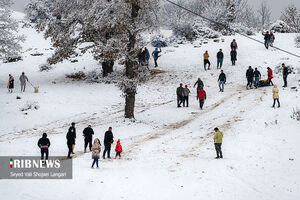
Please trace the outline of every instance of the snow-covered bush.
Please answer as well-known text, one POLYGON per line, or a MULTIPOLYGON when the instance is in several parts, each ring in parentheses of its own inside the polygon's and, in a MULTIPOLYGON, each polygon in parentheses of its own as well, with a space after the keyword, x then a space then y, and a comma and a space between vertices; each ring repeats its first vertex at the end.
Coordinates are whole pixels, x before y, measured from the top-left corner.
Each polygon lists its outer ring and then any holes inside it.
POLYGON ((295 36, 295 41, 297 49, 298 48, 300 48, 300 34, 299 34, 295 36))
POLYGON ((196 37, 197 38, 205 38, 210 39, 219 38, 221 35, 222 34, 218 32, 213 30, 214 29, 209 28, 205 26, 204 27, 202 22, 196 22, 193 26, 193 30, 196 37))
POLYGON ((281 20, 278 20, 270 26, 270 30, 274 32, 285 33, 286 33, 290 32, 290 28, 285 22, 281 20))
POLYGON ((20 108, 20 111, 34 110, 38 110, 40 107, 38 103, 39 102, 33 101, 27 101, 25 105, 20 108))
POLYGON ((160 34, 158 35, 156 35, 151 38, 151 45, 155 47, 164 47, 168 46, 168 37, 167 39, 164 35, 160 34))
POLYGON ((291 118, 296 120, 299 121, 300 121, 300 109, 298 108, 294 109, 293 110, 293 114, 292 112, 291 118))
POLYGON ((39 70, 42 72, 43 71, 48 71, 54 68, 49 64, 48 63, 46 64, 42 64, 39 66, 39 70))
POLYGON ((74 73, 68 74, 66 74, 66 78, 69 78, 75 80, 85 80, 86 79, 86 75, 83 71, 79 71, 74 73))
POLYGON ((241 33, 249 35, 255 35, 256 30, 253 28, 247 26, 240 23, 233 23, 230 28, 235 32, 240 33, 241 33))
POLYGON ((26 15, 26 16, 30 21, 30 22, 34 23, 38 21, 39 20, 49 19, 50 18, 48 13, 49 13, 48 9, 45 5, 44 0, 31 0, 27 5, 25 9, 26 15))

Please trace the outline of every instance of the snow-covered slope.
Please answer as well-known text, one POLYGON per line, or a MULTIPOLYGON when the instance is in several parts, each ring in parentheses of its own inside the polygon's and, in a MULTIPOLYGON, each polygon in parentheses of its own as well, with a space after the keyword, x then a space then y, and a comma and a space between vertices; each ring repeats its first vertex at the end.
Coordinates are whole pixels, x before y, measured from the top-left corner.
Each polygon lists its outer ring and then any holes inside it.
MULTIPOLYGON (((123 119, 124 100, 117 86, 106 84, 94 84, 83 82, 73 82, 65 78, 65 74, 81 70, 87 72, 99 67, 90 55, 85 55, 78 58, 79 62, 73 63, 66 61, 57 65, 50 72, 39 72, 38 66, 46 62, 47 57, 51 55, 50 42, 43 39, 42 35, 29 28, 24 28, 19 31, 28 37, 24 45, 23 61, 1 65, 0 84, 0 155, 39 155, 39 148, 35 145, 42 133, 46 131, 51 141, 50 155, 67 155, 65 136, 69 125, 74 120, 77 124, 78 137, 75 149, 77 153, 83 150, 82 129, 92 123, 96 136, 103 142, 104 133, 108 126, 112 126, 115 139, 120 138, 124 152, 121 160, 100 160, 100 169, 91 169, 91 154, 87 153, 73 159, 73 180, 0 180, 1 197, 9 199, 61 199, 67 196, 72 199, 183 199, 216 199, 229 200, 233 199, 296 200, 300 195, 300 153, 298 144, 300 123, 290 118, 293 108, 299 107, 299 64, 300 60, 273 49, 267 50, 261 45, 240 36, 224 37, 225 41, 220 43, 210 41, 197 49, 191 44, 182 45, 178 48, 170 47, 162 49, 163 53, 159 60, 159 69, 165 71, 139 87, 136 102, 136 123, 123 119), (281 74, 276 74, 273 82, 279 84, 281 108, 272 108, 272 87, 246 90, 245 72, 249 65, 257 67, 266 79, 266 67, 274 68, 283 62, 295 68, 297 73, 289 76, 289 86, 286 90, 281 87, 283 83, 281 74), (181 82, 191 87, 190 108, 176 108, 176 99, 175 90, 181 82), (228 80, 223 94, 219 92, 217 80, 220 71, 216 69, 216 53, 222 47, 225 57, 223 68, 228 80), (203 109, 201 112, 192 86, 199 76, 203 79, 208 97, 203 109), (213 144, 213 130, 217 126, 224 134, 223 152, 224 160, 214 160, 215 152, 213 144), (33 84, 40 86, 40 92, 35 94, 29 84, 26 93, 19 93, 18 77, 23 70, 33 84), (231 66, 229 56, 229 43, 234 37, 239 45, 237 66, 231 66), (16 78, 16 91, 12 94, 7 93, 6 85, 9 72, 16 78), (212 66, 210 71, 204 71, 202 55, 206 49, 210 52, 212 66), (26 115, 20 109, 27 102, 38 102, 40 109, 28 111, 26 115), (30 56, 36 52, 43 53, 43 56, 30 56), (297 87, 298 91, 290 87, 297 87)), ((277 34, 275 45, 300 55, 300 50, 294 47, 294 34, 277 34)), ((254 37, 262 40, 261 34, 254 37)))

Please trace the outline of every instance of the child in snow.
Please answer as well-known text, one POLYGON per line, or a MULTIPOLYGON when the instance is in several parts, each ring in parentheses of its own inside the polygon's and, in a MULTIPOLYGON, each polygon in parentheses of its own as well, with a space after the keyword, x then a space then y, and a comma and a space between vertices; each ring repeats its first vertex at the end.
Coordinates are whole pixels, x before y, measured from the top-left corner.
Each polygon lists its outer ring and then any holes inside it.
POLYGON ((98 160, 100 155, 101 149, 101 144, 99 139, 97 137, 94 141, 93 145, 92 146, 92 156, 93 162, 91 168, 93 168, 95 163, 96 163, 98 169, 98 160))
POLYGON ((122 147, 120 143, 120 139, 118 139, 117 144, 115 149, 116 153, 115 160, 117 157, 118 155, 120 160, 121 157, 122 149, 122 147))
POLYGON ((7 88, 8 88, 8 92, 12 93, 14 88, 14 77, 10 74, 9 73, 9 78, 7 88))
POLYGON ((272 107, 274 108, 275 106, 276 100, 278 104, 278 109, 280 106, 279 97, 279 93, 278 95, 279 91, 276 84, 274 84, 274 87, 272 91, 273 95, 273 98, 274 102, 272 107))

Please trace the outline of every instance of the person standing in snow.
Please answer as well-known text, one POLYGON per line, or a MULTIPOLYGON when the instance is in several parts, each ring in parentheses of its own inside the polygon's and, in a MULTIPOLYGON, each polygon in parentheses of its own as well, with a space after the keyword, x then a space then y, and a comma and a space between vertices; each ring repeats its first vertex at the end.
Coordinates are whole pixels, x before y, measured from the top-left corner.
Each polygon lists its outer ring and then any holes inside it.
POLYGON ((270 46, 273 47, 273 44, 275 40, 275 37, 273 33, 271 31, 270 33, 270 46))
POLYGON ((87 127, 83 130, 84 142, 84 152, 86 152, 86 149, 89 144, 89 148, 91 152, 92 150, 92 140, 94 133, 93 128, 92 130, 91 125, 87 125, 89 126, 87 127))
POLYGON ((19 78, 21 86, 21 92, 25 92, 26 86, 26 80, 28 82, 29 81, 27 76, 26 76, 24 72, 22 72, 22 74, 19 78))
POLYGON ((235 39, 234 38, 230 45, 231 49, 232 49, 236 50, 238 47, 237 43, 235 39))
POLYGON ((9 73, 8 85, 7 86, 9 94, 10 93, 12 93, 14 88, 14 77, 10 74, 9 73))
POLYGON ((237 58, 237 51, 234 49, 232 49, 230 53, 232 65, 234 66, 236 62, 237 58))
POLYGON ((258 85, 261 78, 261 73, 256 69, 258 68, 255 68, 254 75, 254 84, 255 88, 258 88, 258 85))
POLYGON ((288 67, 286 67, 284 63, 282 63, 283 77, 284 84, 283 87, 287 87, 287 77, 289 73, 288 67))
POLYGON ((186 107, 189 107, 189 97, 190 91, 187 86, 186 84, 184 89, 183 87, 183 107, 185 107, 185 103, 186 103, 186 107))
POLYGON ((202 110, 204 103, 204 102, 206 99, 206 92, 202 89, 200 89, 197 95, 197 100, 199 100, 200 109, 202 110))
POLYGON ((247 85, 247 90, 249 86, 250 89, 252 89, 253 80, 254 74, 253 70, 251 66, 250 65, 247 71, 246 70, 247 85))
POLYGON ((273 107, 274 109, 276 101, 277 101, 278 105, 278 109, 280 107, 279 96, 279 91, 276 84, 275 83, 272 91, 273 95, 273 102, 274 100, 272 108, 273 107))
POLYGON ((195 94, 198 94, 199 90, 204 88, 204 84, 202 80, 199 78, 198 79, 195 83, 194 86, 194 88, 197 84, 197 93, 195 94))
POLYGON ((268 79, 269 86, 271 83, 273 87, 273 82, 272 81, 273 77, 273 73, 271 68, 267 67, 268 79))
POLYGON ((145 46, 144 51, 145 59, 146 63, 145 63, 148 67, 149 64, 150 54, 147 48, 145 46))
POLYGON ((45 133, 43 133, 42 138, 39 139, 37 144, 41 151, 41 160, 43 160, 44 159, 44 155, 45 153, 46 157, 45 159, 48 160, 48 157, 49 153, 48 149, 50 146, 50 141, 47 137, 47 134, 45 133))
POLYGON ((111 148, 111 144, 112 144, 114 140, 113 139, 112 127, 109 127, 108 131, 105 132, 104 140, 104 144, 105 148, 103 152, 103 159, 105 159, 105 155, 107 151, 107 156, 110 160, 111 159, 110 154, 111 148))
POLYGON ((181 107, 181 103, 183 102, 184 90, 183 92, 184 88, 181 86, 184 84, 180 83, 180 85, 177 89, 176 91, 177 97, 177 107, 181 107))
POLYGON ((214 138, 214 143, 217 156, 216 159, 223 158, 222 152, 221 148, 223 139, 223 133, 217 128, 214 129, 215 133, 214 138))
POLYGON ((75 122, 72 122, 71 127, 70 127, 66 136, 68 149, 68 158, 71 158, 71 153, 74 154, 74 150, 76 138, 76 133, 75 122))
POLYGON ((204 68, 206 72, 206 64, 208 64, 208 69, 209 71, 210 67, 211 64, 209 60, 209 56, 208 51, 205 51, 204 55, 203 53, 204 61, 204 68))
POLYGON ((224 85, 226 82, 226 76, 224 72, 223 71, 222 69, 218 79, 220 92, 224 92, 224 85))
POLYGON ((223 61, 224 55, 222 51, 222 50, 221 48, 217 54, 217 69, 221 69, 223 61))
POLYGON ((160 56, 159 53, 161 53, 161 49, 158 50, 158 48, 154 48, 156 49, 152 52, 152 55, 154 59, 155 67, 158 67, 157 61, 160 56))
POLYGON ((117 144, 115 148, 116 155, 115 158, 116 159, 118 155, 120 160, 121 159, 122 147, 120 143, 120 139, 118 139, 117 144))
POLYGON ((266 49, 268 49, 270 44, 271 37, 268 31, 266 33, 262 33, 262 34, 264 37, 264 44, 266 49))
POLYGON ((95 163, 98 169, 99 166, 98 165, 99 157, 100 159, 101 145, 100 141, 97 137, 94 141, 94 142, 91 149, 92 149, 92 156, 93 162, 91 168, 95 167, 94 166, 95 163))

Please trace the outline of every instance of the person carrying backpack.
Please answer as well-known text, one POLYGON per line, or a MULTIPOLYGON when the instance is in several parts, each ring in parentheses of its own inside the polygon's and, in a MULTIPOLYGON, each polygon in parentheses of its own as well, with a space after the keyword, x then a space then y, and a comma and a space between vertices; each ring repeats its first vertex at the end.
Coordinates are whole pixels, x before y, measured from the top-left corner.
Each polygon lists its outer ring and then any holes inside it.
POLYGON ((230 45, 231 49, 232 49, 236 50, 238 47, 237 43, 235 39, 234 38, 230 45))

